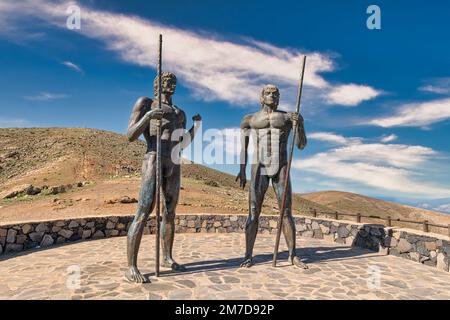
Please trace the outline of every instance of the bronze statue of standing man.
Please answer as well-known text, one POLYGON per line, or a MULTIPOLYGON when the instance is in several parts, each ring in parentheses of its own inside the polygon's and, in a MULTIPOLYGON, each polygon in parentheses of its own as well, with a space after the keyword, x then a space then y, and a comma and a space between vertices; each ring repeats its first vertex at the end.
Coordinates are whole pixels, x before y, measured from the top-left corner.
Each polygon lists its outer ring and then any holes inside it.
MULTIPOLYGON (((249 214, 247 219, 245 231, 246 243, 246 250, 244 260, 240 267, 251 267, 253 263, 253 250, 258 228, 259 219, 265 194, 271 181, 280 207, 282 206, 283 190, 286 180, 290 178, 286 169, 288 160, 287 151, 288 139, 291 129, 295 127, 294 122, 298 123, 296 134, 296 144, 299 149, 303 149, 307 142, 302 115, 277 110, 280 95, 278 87, 272 85, 266 85, 262 90, 260 98, 261 110, 255 113, 244 116, 241 125, 241 168, 236 180, 240 180, 240 186, 244 189, 246 182, 247 153, 250 135, 252 134, 255 152, 251 168, 251 176, 249 192, 249 214)), ((286 198, 285 210, 283 218, 283 230, 289 253, 288 261, 297 267, 308 268, 296 254, 296 236, 295 223, 291 212, 292 198, 291 184, 289 180, 286 198)))
MULTIPOLYGON (((161 229, 163 260, 161 266, 169 268, 175 271, 184 271, 185 267, 175 262, 172 256, 175 228, 174 219, 180 188, 181 169, 179 161, 173 161, 172 154, 174 150, 181 150, 175 147, 181 141, 172 139, 174 132, 186 129, 186 117, 185 112, 172 103, 172 97, 175 91, 177 78, 172 72, 162 72, 161 77, 161 92, 162 108, 158 110, 158 76, 154 81, 154 100, 144 96, 138 100, 133 108, 128 127, 128 141, 135 141, 142 133, 147 143, 147 151, 144 158, 142 170, 142 179, 137 211, 134 219, 128 231, 127 248, 128 269, 125 273, 125 277, 132 282, 141 283, 150 281, 139 272, 137 265, 137 258, 144 227, 148 218, 156 203, 156 169, 157 121, 161 119, 161 170, 163 201, 163 209, 161 229)), ((194 125, 182 139, 186 141, 192 141, 202 118, 198 114, 193 117, 194 125)))

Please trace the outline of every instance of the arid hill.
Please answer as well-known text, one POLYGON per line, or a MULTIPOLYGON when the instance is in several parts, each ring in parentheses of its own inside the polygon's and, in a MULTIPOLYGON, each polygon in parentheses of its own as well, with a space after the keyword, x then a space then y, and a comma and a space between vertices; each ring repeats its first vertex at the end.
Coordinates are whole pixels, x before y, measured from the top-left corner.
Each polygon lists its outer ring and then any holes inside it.
MULTIPOLYGON (((91 215, 130 214, 134 213, 140 185, 140 172, 146 143, 139 141, 129 143, 125 135, 94 129, 70 128, 14 128, 12 129, 0 129, 0 223, 85 216, 91 215), (21 193, 9 199, 2 199, 15 190, 21 190, 30 185, 43 190, 34 196, 21 193), (59 186, 64 186, 64 193, 57 191, 59 186)), ((177 212, 191 213, 246 213, 248 209, 248 190, 240 190, 234 176, 200 165, 185 162, 182 166, 182 188, 177 212)), ((310 209, 368 214, 397 218, 418 219, 449 223, 450 216, 354 194, 334 191, 300 195, 295 193, 293 201, 294 213, 309 213, 310 209)), ((270 188, 263 209, 264 214, 277 214, 277 206, 273 192, 270 188)))

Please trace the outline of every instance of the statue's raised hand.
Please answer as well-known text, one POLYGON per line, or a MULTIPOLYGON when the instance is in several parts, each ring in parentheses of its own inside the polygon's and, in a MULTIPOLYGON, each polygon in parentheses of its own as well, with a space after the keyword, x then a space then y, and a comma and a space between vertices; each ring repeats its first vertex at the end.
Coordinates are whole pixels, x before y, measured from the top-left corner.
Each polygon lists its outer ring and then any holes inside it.
POLYGON ((199 121, 203 120, 202 119, 200 115, 198 114, 197 114, 193 116, 192 119, 194 122, 199 121))
POLYGON ((300 114, 294 113, 290 113, 290 118, 292 122, 297 123, 303 123, 303 118, 300 114))
POLYGON ((236 181, 238 181, 239 179, 240 186, 243 190, 244 189, 247 181, 246 177, 246 173, 245 170, 240 170, 240 171, 235 180, 236 181))

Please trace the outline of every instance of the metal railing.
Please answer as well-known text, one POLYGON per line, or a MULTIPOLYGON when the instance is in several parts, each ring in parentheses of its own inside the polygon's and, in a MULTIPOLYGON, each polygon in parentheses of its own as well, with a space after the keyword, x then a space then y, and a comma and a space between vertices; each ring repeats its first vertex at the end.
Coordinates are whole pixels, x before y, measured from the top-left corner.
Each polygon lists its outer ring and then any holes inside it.
POLYGON ((310 208, 309 211, 315 219, 319 214, 331 216, 335 220, 339 220, 339 216, 348 216, 355 217, 355 221, 361 224, 362 218, 369 219, 375 219, 382 220, 388 222, 384 225, 388 227, 393 227, 393 222, 398 222, 414 224, 418 225, 422 225, 422 231, 427 233, 430 232, 430 227, 433 227, 441 229, 447 229, 447 234, 450 238, 450 224, 446 225, 431 223, 427 220, 420 221, 396 218, 395 219, 390 216, 384 217, 373 215, 364 215, 360 213, 341 213, 337 211, 331 212, 333 211, 319 211, 315 209, 310 208))

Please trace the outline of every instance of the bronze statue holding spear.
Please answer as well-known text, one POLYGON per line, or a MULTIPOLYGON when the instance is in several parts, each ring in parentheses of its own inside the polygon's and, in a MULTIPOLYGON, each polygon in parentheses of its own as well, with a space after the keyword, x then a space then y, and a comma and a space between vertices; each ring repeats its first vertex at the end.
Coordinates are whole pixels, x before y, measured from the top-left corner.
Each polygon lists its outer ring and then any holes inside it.
POLYGON ((296 237, 295 224, 291 210, 292 191, 289 174, 294 142, 299 149, 303 149, 307 143, 303 120, 299 112, 300 97, 303 78, 305 58, 303 60, 302 75, 299 87, 299 95, 297 101, 297 112, 291 113, 277 110, 280 94, 279 89, 273 85, 266 85, 262 90, 260 98, 261 110, 255 113, 244 116, 241 125, 241 164, 240 171, 236 179, 240 181, 240 187, 245 188, 246 180, 247 152, 251 133, 255 147, 255 152, 251 167, 251 175, 249 193, 249 213, 245 227, 246 248, 244 260, 240 267, 251 267, 253 263, 253 250, 258 228, 259 219, 265 194, 271 181, 279 204, 280 214, 275 252, 278 252, 279 237, 282 229, 285 237, 289 253, 288 261, 295 266, 302 268, 308 268, 296 254, 296 237), (287 152, 288 137, 293 128, 293 135, 289 158, 287 152))
POLYGON ((186 123, 186 116, 183 110, 173 104, 172 97, 175 92, 177 79, 173 73, 161 71, 162 65, 162 36, 159 35, 158 74, 154 81, 154 99, 142 97, 137 101, 132 111, 128 127, 128 141, 135 141, 142 133, 147 143, 147 151, 144 158, 142 170, 142 178, 137 211, 134 219, 128 231, 127 248, 128 269, 125 273, 126 280, 137 283, 151 282, 139 270, 137 266, 137 258, 144 227, 151 212, 156 205, 157 224, 155 254, 155 275, 159 276, 159 237, 161 234, 163 259, 161 266, 177 271, 184 271, 185 267, 177 263, 172 256, 175 228, 174 217, 180 189, 181 170, 179 161, 173 161, 172 154, 174 149, 180 141, 172 141, 172 133, 181 129, 185 132, 182 141, 192 141, 200 124, 201 118, 198 114, 193 117, 194 124, 189 131, 185 133, 186 123), (161 189, 163 196, 163 208, 161 226, 159 217, 160 213, 159 202, 161 189))

